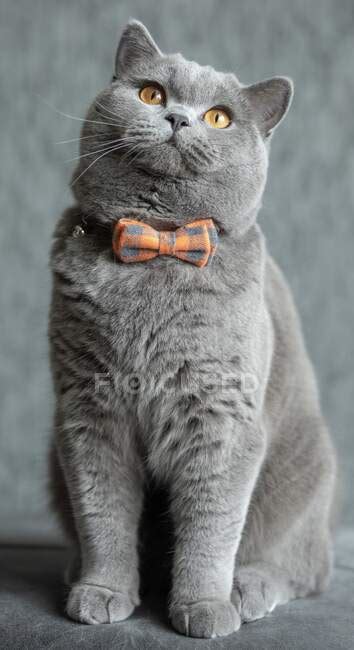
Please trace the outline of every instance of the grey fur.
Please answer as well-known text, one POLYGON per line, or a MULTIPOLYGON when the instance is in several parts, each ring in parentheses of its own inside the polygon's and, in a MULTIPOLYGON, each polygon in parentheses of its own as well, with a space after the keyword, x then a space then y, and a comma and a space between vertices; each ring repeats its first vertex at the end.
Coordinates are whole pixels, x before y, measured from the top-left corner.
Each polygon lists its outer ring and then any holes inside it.
POLYGON ((332 564, 329 520, 335 477, 335 456, 320 409, 314 374, 303 343, 299 322, 287 284, 269 254, 256 220, 266 179, 270 136, 289 106, 293 88, 290 81, 281 77, 247 88, 233 76, 184 60, 181 55, 163 55, 143 26, 135 21, 126 26, 118 52, 113 84, 100 93, 89 110, 82 134, 81 157, 73 179, 77 205, 67 210, 59 222, 52 251, 53 291, 50 324, 53 375, 57 397, 53 473, 57 503, 79 550, 76 578, 67 601, 68 616, 85 623, 114 622, 128 617, 139 601, 137 534, 146 482, 150 476, 168 486, 175 538, 170 614, 174 628, 184 634, 199 637, 221 636, 237 630, 241 622, 262 617, 278 604, 325 589, 332 564), (133 215, 158 228, 172 228, 197 218, 212 217, 219 228, 220 240, 213 263, 204 270, 165 256, 146 263, 122 264, 114 260, 110 244, 113 225, 121 215, 133 215), (167 107, 147 106, 138 99, 138 89, 144 81, 157 81, 167 90, 167 107), (225 130, 210 129, 199 117, 214 104, 230 107, 234 123, 225 130), (179 131, 174 145, 167 143, 172 130, 164 115, 171 110, 185 111, 192 125, 179 131), (120 138, 123 149, 100 154, 100 159, 85 170, 106 141, 120 138), (87 231, 83 237, 72 236, 77 224, 87 231))

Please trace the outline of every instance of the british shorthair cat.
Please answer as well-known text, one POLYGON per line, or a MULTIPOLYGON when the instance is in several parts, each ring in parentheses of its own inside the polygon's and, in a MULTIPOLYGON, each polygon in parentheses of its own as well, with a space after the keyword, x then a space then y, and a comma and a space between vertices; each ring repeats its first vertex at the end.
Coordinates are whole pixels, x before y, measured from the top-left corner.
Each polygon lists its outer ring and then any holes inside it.
POLYGON ((267 249, 265 239, 256 221, 266 181, 270 138, 290 106, 293 91, 291 80, 279 76, 247 87, 231 73, 226 74, 184 59, 180 54, 164 55, 141 22, 131 21, 124 30, 117 51, 113 81, 96 97, 88 111, 81 135, 81 156, 73 178, 74 205, 66 211, 57 224, 51 256, 53 290, 49 329, 56 402, 52 468, 57 500, 78 554, 67 604, 68 616, 83 623, 112 623, 126 619, 140 602, 138 536, 145 492, 152 481, 167 487, 174 545, 169 614, 174 630, 193 637, 212 637, 236 632, 242 622, 261 618, 279 604, 325 589, 331 569, 330 513, 336 472, 335 454, 320 409, 316 383, 289 288, 267 249))

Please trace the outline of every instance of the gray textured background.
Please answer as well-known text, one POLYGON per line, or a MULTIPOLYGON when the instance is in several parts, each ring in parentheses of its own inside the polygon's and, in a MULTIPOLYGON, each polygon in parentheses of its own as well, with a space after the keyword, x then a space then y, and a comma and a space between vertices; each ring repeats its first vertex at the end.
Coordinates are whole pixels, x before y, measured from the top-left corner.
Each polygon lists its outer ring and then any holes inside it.
POLYGON ((78 137, 80 122, 60 116, 44 102, 75 116, 82 116, 89 100, 109 80, 119 31, 131 15, 145 21, 164 50, 182 51, 186 56, 222 69, 234 70, 242 81, 252 82, 274 74, 288 74, 295 80, 296 94, 292 110, 274 139, 269 179, 261 219, 271 249, 285 271, 293 289, 303 320, 306 339, 318 374, 323 403, 340 455, 345 488, 343 517, 346 523, 353 521, 352 488, 354 445, 353 427, 354 287, 354 184, 354 80, 354 0, 236 0, 96 0, 1 0, 0 30, 1 136, 1 241, 0 264, 1 283, 0 452, 0 538, 48 533, 53 528, 46 507, 45 476, 46 446, 50 431, 52 400, 47 360, 46 323, 50 283, 47 262, 50 239, 56 218, 71 199, 67 187, 72 164, 63 162, 76 154, 76 145, 54 145, 55 141, 78 137))

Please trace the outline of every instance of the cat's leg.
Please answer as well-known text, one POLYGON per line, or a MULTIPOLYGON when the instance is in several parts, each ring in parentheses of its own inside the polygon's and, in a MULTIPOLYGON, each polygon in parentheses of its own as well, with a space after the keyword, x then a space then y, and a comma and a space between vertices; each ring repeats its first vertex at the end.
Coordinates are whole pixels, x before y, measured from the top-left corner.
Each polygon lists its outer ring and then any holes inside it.
POLYGON ((325 427, 320 418, 307 419, 298 422, 298 428, 293 429, 293 444, 290 455, 284 452, 287 444, 281 440, 272 449, 262 469, 253 495, 236 560, 234 584, 232 599, 243 621, 251 621, 262 617, 273 610, 276 605, 283 604, 292 599, 320 593, 328 585, 332 564, 332 546, 329 523, 335 474, 335 458, 327 439, 325 427))
POLYGON ((79 580, 72 586, 67 603, 67 612, 71 618, 84 623, 109 623, 122 620, 128 617, 139 602, 139 582, 137 544, 137 532, 142 504, 142 473, 139 459, 134 448, 134 435, 127 435, 127 423, 97 411, 97 404, 92 408, 86 403, 84 408, 71 409, 62 415, 60 427, 57 433, 57 447, 71 501, 79 542, 81 567, 79 580))
POLYGON ((209 638, 229 634, 240 627, 240 617, 230 598, 232 589, 235 557, 245 519, 250 497, 264 453, 263 433, 256 428, 232 423, 209 410, 206 416, 190 418, 186 433, 188 441, 185 454, 173 453, 180 458, 171 479, 171 509, 175 530, 175 549, 170 612, 172 623, 176 630, 189 636, 209 638))
MULTIPOLYGON (((69 495, 63 471, 60 464, 56 447, 53 443, 49 451, 49 487, 51 498, 51 504, 58 518, 64 533, 70 544, 70 553, 68 563, 64 572, 64 583, 69 586, 80 578, 81 563, 78 539, 69 495)), ((60 426, 58 413, 55 424, 55 430, 60 426)))
POLYGON ((284 604, 295 598, 304 597, 320 593, 327 587, 332 564, 332 551, 329 532, 322 527, 314 531, 311 524, 303 527, 299 532, 280 546, 275 545, 273 552, 269 552, 265 561, 254 561, 244 565, 236 564, 233 588, 231 599, 240 615, 242 622, 250 622, 261 618, 273 611, 276 606, 284 604))

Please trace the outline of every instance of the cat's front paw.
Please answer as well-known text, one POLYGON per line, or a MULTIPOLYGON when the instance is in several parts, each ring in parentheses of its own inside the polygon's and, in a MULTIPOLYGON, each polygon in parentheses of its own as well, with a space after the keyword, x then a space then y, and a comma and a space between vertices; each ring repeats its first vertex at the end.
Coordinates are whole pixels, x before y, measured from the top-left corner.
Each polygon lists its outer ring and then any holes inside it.
POLYGON ((69 617, 78 622, 89 624, 93 624, 112 623, 124 620, 130 616, 134 609, 135 605, 127 594, 116 591, 112 591, 104 587, 82 583, 78 583, 72 587, 68 600, 66 610, 69 617))
POLYGON ((241 622, 239 614, 232 603, 228 601, 208 600, 201 600, 194 603, 175 605, 171 608, 170 616, 173 627, 179 632, 184 635, 198 638, 213 638, 219 636, 225 636, 239 629, 241 622))

